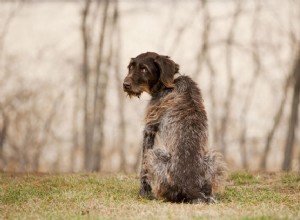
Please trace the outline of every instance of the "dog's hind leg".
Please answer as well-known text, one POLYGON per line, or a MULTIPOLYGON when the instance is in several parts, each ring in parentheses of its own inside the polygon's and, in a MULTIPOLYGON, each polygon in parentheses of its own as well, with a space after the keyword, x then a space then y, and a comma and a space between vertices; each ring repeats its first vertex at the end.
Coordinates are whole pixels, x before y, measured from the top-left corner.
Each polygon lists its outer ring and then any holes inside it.
POLYGON ((165 192, 170 191, 168 182, 167 177, 168 179, 168 165, 171 157, 169 153, 165 150, 160 148, 156 148, 148 151, 145 157, 145 161, 144 162, 147 178, 154 194, 156 198, 160 197, 164 198, 164 196, 162 196, 165 192))

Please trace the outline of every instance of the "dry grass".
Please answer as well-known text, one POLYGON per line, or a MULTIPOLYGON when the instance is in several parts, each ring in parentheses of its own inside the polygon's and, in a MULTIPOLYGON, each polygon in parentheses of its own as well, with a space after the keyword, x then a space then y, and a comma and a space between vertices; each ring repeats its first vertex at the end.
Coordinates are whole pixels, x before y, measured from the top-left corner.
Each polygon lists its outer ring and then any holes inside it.
POLYGON ((217 196, 219 203, 210 205, 202 204, 178 204, 166 203, 161 201, 141 199, 137 198, 138 184, 138 179, 134 176, 118 174, 114 175, 84 174, 49 175, 21 174, 17 175, 4 173, 0 174, 0 218, 11 219, 130 219, 300 219, 300 174, 275 174, 252 174, 244 172, 230 174, 228 185, 223 193, 217 196))

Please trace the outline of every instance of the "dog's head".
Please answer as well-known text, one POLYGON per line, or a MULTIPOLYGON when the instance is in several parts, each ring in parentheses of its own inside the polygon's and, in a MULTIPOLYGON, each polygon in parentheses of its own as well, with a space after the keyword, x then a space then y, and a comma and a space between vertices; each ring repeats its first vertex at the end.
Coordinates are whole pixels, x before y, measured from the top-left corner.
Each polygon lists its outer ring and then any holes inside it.
POLYGON ((128 66, 128 73, 124 80, 123 84, 123 88, 126 93, 130 96, 135 96, 139 97, 142 92, 146 92, 150 94, 152 89, 157 83, 161 83, 167 88, 174 88, 174 77, 175 73, 177 73, 179 69, 179 65, 174 62, 175 61, 170 60, 168 56, 163 56, 153 52, 148 52, 139 55, 135 58, 132 58, 128 66))

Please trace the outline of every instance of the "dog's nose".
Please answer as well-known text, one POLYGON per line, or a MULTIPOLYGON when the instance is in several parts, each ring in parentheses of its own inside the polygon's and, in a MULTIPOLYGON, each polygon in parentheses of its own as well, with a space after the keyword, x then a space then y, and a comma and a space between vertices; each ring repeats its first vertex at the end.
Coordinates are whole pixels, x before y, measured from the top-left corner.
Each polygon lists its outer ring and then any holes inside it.
POLYGON ((131 84, 128 82, 124 82, 123 84, 123 88, 127 90, 131 89, 131 84))

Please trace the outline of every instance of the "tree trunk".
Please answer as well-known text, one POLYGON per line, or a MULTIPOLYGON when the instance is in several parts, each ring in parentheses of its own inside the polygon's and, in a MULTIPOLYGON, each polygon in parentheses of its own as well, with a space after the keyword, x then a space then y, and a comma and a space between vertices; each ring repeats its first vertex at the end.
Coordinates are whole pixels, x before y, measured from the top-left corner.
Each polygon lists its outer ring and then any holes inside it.
POLYGON ((221 150, 225 158, 226 158, 227 150, 227 143, 226 139, 228 126, 228 121, 230 118, 230 113, 231 105, 234 94, 235 80, 233 75, 232 64, 233 66, 232 53, 232 44, 234 40, 235 36, 236 26, 238 23, 239 17, 242 10, 242 5, 241 1, 236 1, 236 6, 235 11, 233 15, 232 22, 229 31, 226 44, 226 52, 225 50, 226 56, 226 70, 228 78, 228 85, 226 93, 226 96, 223 108, 224 112, 221 120, 220 131, 220 142, 221 150))
POLYGON ((93 155, 94 161, 92 171, 100 171, 101 167, 101 152, 103 147, 104 141, 104 116, 106 104, 106 92, 108 80, 108 70, 110 65, 108 63, 111 59, 111 55, 108 56, 107 61, 106 69, 103 68, 104 58, 103 53, 104 55, 104 45, 106 33, 107 21, 108 14, 109 0, 105 0, 102 20, 99 38, 99 42, 98 51, 96 55, 96 80, 93 107, 94 105, 93 112, 93 117, 92 136, 94 152, 93 155), (98 135, 97 140, 94 140, 95 129, 98 135))
POLYGON ((252 57, 254 69, 253 75, 248 87, 247 88, 246 87, 247 91, 245 99, 245 102, 242 108, 240 120, 241 124, 241 131, 239 139, 241 157, 242 159, 242 165, 244 169, 248 169, 248 158, 249 156, 247 150, 247 135, 248 131, 247 120, 248 113, 251 107, 252 102, 252 98, 255 88, 255 86, 261 72, 260 52, 259 49, 257 39, 257 34, 258 24, 261 7, 260 2, 257 2, 254 12, 252 26, 252 50, 252 57))
POLYGON ((90 171, 92 168, 92 145, 90 125, 89 108, 89 77, 90 73, 89 64, 89 54, 90 42, 88 26, 87 19, 89 14, 91 2, 91 0, 86 0, 84 8, 82 14, 81 27, 81 31, 83 43, 83 55, 82 74, 83 78, 84 96, 84 122, 83 120, 84 128, 84 167, 86 171, 90 171))
POLYGON ((73 111, 72 118, 72 123, 71 121, 72 129, 72 148, 70 154, 70 165, 69 169, 71 172, 75 172, 76 171, 75 166, 76 168, 76 164, 78 157, 78 153, 80 149, 79 139, 78 124, 77 118, 78 118, 80 106, 81 97, 79 95, 79 83, 78 78, 76 78, 74 84, 75 84, 74 101, 73 111))
POLYGON ((282 166, 282 170, 287 171, 291 170, 294 141, 295 141, 295 130, 297 125, 299 113, 299 106, 300 86, 300 52, 299 50, 298 56, 296 60, 293 76, 294 81, 293 84, 293 93, 291 110, 290 121, 288 129, 287 137, 286 138, 286 142, 284 154, 284 160, 282 166))
POLYGON ((266 170, 267 166, 267 159, 271 146, 272 141, 275 133, 278 127, 283 114, 284 108, 286 101, 287 95, 291 77, 289 76, 286 81, 285 85, 284 86, 284 90, 278 110, 274 117, 273 121, 274 121, 273 127, 272 127, 267 136, 267 138, 263 154, 260 164, 260 169, 265 170, 266 170))
POLYGON ((115 76, 117 84, 118 98, 119 102, 118 113, 119 118, 118 129, 119 130, 118 135, 117 147, 119 148, 120 156, 120 171, 125 172, 127 171, 126 150, 125 142, 126 132, 125 116, 124 107, 124 93, 122 87, 122 80, 120 71, 121 55, 120 57, 121 51, 121 31, 119 19, 119 15, 118 0, 115 0, 114 21, 114 25, 116 28, 116 37, 115 56, 114 54, 115 60, 115 76))
POLYGON ((2 127, 0 131, 0 171, 2 171, 5 165, 4 149, 4 145, 7 133, 8 123, 8 118, 2 109, 0 109, 0 110, 2 114, 2 127))

